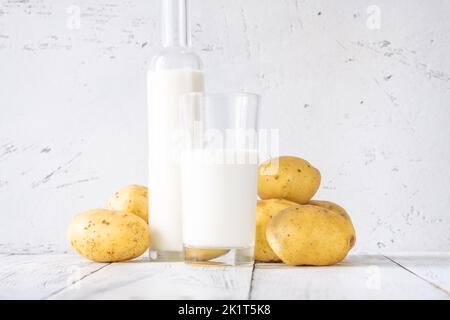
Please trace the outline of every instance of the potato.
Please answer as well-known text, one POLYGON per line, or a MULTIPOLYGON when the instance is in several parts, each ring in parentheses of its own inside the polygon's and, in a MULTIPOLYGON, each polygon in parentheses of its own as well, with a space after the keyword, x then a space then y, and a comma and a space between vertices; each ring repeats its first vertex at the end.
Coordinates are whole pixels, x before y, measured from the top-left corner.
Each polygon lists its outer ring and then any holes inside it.
POLYGON ((315 265, 319 266, 335 264, 344 259, 350 249, 353 235, 349 231, 349 220, 337 213, 327 209, 311 205, 303 205, 285 209, 273 218, 269 223, 266 232, 267 239, 271 247, 277 256, 285 263, 289 265, 315 265))
POLYGON ((268 223, 272 218, 274 216, 284 209, 297 205, 298 204, 287 200, 279 199, 271 199, 269 200, 260 200, 257 202, 256 219, 256 228, 255 251, 255 260, 259 261, 268 262, 277 262, 281 261, 278 256, 274 253, 266 239, 266 228, 268 223))
POLYGON ((290 200, 299 204, 306 204, 312 198, 319 188, 321 180, 320 172, 308 162, 300 158, 289 156, 283 156, 281 157, 272 159, 265 162, 259 166, 258 183, 258 194, 261 199, 270 199, 274 198, 290 200))
POLYGON ((329 201, 317 200, 312 200, 307 204, 318 206, 335 212, 343 216, 344 217, 349 220, 349 225, 348 223, 349 231, 353 236, 350 246, 353 248, 356 242, 356 233, 352 222, 350 217, 344 208, 343 208, 337 204, 329 201))
POLYGON ((230 250, 220 249, 203 249, 189 248, 185 248, 184 253, 186 259, 190 261, 206 261, 214 259, 224 255, 228 253, 229 251, 230 250))
POLYGON ((68 237, 71 244, 76 251, 81 255, 93 261, 100 262, 115 262, 128 260, 139 256, 145 252, 149 245, 149 228, 146 222, 137 216, 129 213, 102 209, 95 209, 77 214, 70 222, 68 232, 68 237))
POLYGON ((148 222, 148 192, 147 187, 138 185, 130 185, 121 189, 113 194, 107 203, 107 209, 118 211, 128 212, 136 215, 148 222))

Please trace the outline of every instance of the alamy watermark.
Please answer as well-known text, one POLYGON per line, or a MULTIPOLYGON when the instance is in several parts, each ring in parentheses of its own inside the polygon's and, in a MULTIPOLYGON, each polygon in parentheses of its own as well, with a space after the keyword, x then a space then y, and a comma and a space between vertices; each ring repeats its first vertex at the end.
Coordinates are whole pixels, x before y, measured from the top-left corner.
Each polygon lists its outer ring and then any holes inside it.
POLYGON ((379 6, 375 5, 370 5, 369 7, 368 5, 366 12, 368 15, 368 17, 366 21, 366 25, 368 29, 373 30, 377 30, 381 29, 381 10, 379 6))
POLYGON ((66 12, 68 16, 66 20, 66 27, 71 30, 81 29, 81 8, 77 5, 69 5, 71 6, 67 7, 66 12))

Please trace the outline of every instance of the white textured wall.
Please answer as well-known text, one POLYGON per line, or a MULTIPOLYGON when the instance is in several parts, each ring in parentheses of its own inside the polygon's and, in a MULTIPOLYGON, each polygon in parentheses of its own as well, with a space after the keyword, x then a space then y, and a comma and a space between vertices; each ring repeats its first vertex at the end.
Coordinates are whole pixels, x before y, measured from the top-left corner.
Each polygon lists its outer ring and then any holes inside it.
MULTIPOLYGON (((354 220, 358 234, 357 251, 450 250, 450 1, 356 1, 194 0, 192 4, 193 44, 205 62, 208 89, 214 91, 244 90, 258 92, 264 95, 261 127, 281 129, 281 153, 303 156, 322 171, 323 181, 318 197, 339 202, 348 209, 354 220), (377 5, 381 11, 380 29, 367 28, 368 5, 377 5)), ((102 1, 32 0, 1 0, 0 8, 0 245, 23 250, 66 250, 65 230, 69 219, 75 212, 101 205, 116 188, 129 183, 146 183, 147 160, 145 73, 151 57, 159 45, 159 8, 157 0, 102 1), (67 10, 73 4, 81 9, 80 29, 67 10)), ((376 26, 376 20, 369 20, 369 27, 376 26)))

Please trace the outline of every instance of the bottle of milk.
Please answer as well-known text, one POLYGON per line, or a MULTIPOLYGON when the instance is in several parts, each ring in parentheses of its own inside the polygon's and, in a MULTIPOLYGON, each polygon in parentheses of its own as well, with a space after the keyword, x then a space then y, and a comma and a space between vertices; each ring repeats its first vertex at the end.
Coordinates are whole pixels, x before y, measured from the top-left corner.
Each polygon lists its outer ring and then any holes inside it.
POLYGON ((179 103, 181 95, 190 92, 204 92, 204 80, 201 59, 190 49, 190 39, 187 0, 162 0, 162 35, 163 49, 153 59, 148 75, 149 161, 149 221, 151 232, 151 245, 150 256, 151 260, 182 260, 183 243, 182 242, 181 183, 179 161, 179 148, 177 142, 177 134, 180 130, 179 117, 179 103))

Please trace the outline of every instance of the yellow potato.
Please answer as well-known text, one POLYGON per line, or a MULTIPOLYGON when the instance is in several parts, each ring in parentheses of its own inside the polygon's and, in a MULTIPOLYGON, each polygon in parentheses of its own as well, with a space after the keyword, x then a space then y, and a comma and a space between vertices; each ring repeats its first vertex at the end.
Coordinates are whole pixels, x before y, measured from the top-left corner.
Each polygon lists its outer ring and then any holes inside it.
POLYGON ((344 208, 343 208, 337 204, 329 201, 317 200, 312 200, 307 204, 318 206, 335 212, 341 215, 347 219, 349 220, 349 225, 348 223, 349 231, 353 236, 352 240, 350 244, 351 248, 353 248, 356 242, 356 233, 352 222, 350 217, 344 208))
POLYGON ((289 156, 283 156, 281 157, 272 159, 265 162, 259 166, 258 185, 258 194, 261 199, 270 199, 274 198, 290 200, 300 204, 306 204, 312 198, 319 188, 321 180, 320 172, 308 162, 300 158, 289 156))
POLYGON ((102 209, 94 209, 79 214, 74 217, 69 224, 68 235, 69 240, 74 249, 81 255, 93 261, 100 262, 113 262, 129 260, 139 256, 145 252, 149 245, 149 228, 146 222, 142 219, 133 214, 129 213, 102 209))
POLYGON ((206 261, 214 259, 224 255, 228 253, 229 251, 230 250, 220 249, 203 249, 189 248, 185 248, 184 253, 186 259, 190 261, 206 261))
POLYGON ((281 261, 278 256, 274 253, 266 239, 266 229, 267 225, 272 218, 277 214, 284 209, 294 206, 299 204, 287 200, 279 199, 271 199, 269 200, 260 200, 257 202, 256 219, 256 228, 255 251, 255 260, 259 261, 268 262, 277 262, 281 261))
POLYGON ((289 265, 316 265, 318 266, 335 264, 344 259, 351 247, 352 235, 349 231, 348 224, 349 220, 337 213, 321 207, 309 205, 303 205, 285 209, 277 215, 269 222, 266 233, 267 239, 271 247, 277 256, 285 263, 289 265))
POLYGON ((113 194, 107 203, 107 209, 118 211, 122 211, 131 213, 136 215, 148 222, 148 192, 147 187, 138 185, 130 185, 121 189, 113 194))

